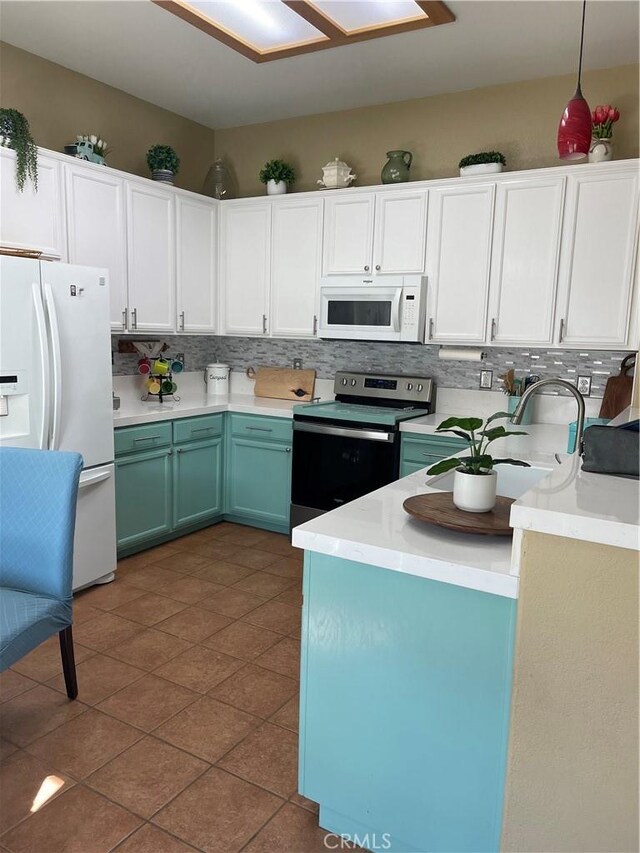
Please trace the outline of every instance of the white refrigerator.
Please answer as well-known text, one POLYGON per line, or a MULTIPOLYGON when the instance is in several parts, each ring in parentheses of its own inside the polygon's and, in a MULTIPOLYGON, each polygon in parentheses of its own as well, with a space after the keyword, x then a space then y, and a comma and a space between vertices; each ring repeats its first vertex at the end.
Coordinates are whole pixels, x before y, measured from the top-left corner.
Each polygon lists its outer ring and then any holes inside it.
MULTIPOLYGON (((106 270, 29 259, 0 256, 0 444, 43 449, 78 451, 84 460, 79 487, 74 548, 74 589, 113 579, 116 563, 114 459, 108 274, 106 270)), ((33 524, 38 525, 38 507, 33 507, 33 524)))

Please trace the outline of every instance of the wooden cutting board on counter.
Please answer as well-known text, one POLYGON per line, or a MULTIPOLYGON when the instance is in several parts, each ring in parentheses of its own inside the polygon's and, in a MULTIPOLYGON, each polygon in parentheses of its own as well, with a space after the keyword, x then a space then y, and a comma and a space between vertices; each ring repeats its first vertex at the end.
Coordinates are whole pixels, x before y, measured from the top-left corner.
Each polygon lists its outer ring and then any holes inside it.
POLYGON ((316 371, 308 369, 264 368, 257 368, 255 379, 254 396, 290 400, 300 402, 308 402, 313 399, 316 375, 316 371))

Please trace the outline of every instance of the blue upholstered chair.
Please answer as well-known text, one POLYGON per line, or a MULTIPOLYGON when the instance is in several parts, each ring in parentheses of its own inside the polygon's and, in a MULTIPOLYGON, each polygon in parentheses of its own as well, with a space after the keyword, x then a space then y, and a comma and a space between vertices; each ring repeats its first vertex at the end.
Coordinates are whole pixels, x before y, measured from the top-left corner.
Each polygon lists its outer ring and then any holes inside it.
POLYGON ((72 632, 72 589, 73 547, 78 486, 83 457, 74 453, 0 447, 0 672, 6 669, 55 633, 59 635, 66 690, 70 700, 77 697, 77 687, 72 632))

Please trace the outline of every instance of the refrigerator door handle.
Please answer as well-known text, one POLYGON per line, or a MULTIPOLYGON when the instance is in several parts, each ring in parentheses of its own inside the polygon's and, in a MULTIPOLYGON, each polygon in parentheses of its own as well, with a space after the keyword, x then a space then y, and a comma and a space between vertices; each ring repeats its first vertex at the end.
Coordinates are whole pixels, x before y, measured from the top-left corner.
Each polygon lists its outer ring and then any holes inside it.
POLYGON ((60 428, 62 401, 61 355, 59 329, 52 289, 49 283, 44 283, 45 301, 49 322, 53 376, 53 407, 51 432, 49 449, 54 450, 58 448, 60 440, 60 428))
POLYGON ((32 293, 34 305, 40 357, 40 382, 42 390, 42 408, 39 441, 39 448, 44 450, 48 447, 50 411, 49 377, 47 367, 47 357, 48 359, 46 324, 43 304, 39 284, 32 283, 32 293))
POLYGON ((83 478, 81 474, 79 484, 79 488, 82 489, 88 486, 90 486, 106 480, 111 477, 111 470, 104 470, 102 471, 83 478))

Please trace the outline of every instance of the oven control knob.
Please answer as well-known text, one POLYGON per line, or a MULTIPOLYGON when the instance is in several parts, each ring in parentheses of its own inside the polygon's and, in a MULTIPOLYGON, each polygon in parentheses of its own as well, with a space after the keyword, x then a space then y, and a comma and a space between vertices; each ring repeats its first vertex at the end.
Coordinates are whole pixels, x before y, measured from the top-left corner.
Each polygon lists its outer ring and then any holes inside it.
POLYGON ((417 390, 418 392, 422 392, 424 386, 422 384, 418 384, 417 386, 417 390))
POLYGON ((351 379, 351 386, 355 386, 357 385, 357 381, 354 377, 354 379, 351 379))
POLYGON ((406 390, 410 391, 413 390, 413 384, 414 383, 408 382, 406 386, 406 390))
POLYGON ((347 378, 342 378, 342 380, 341 381, 343 386, 346 386, 348 382, 347 378))

